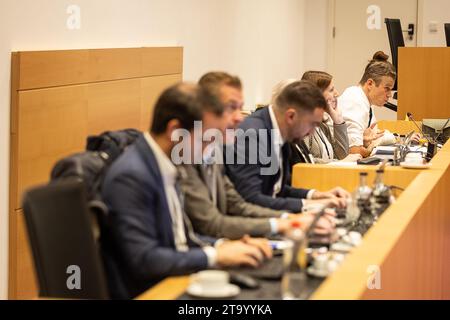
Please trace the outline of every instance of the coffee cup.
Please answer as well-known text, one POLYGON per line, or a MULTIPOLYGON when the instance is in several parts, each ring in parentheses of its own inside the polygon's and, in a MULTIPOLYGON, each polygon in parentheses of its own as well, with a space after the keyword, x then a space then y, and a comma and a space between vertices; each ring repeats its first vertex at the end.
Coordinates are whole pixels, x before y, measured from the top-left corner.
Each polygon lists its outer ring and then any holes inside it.
POLYGON ((412 152, 410 153, 408 153, 405 158, 405 162, 411 164, 423 164, 423 157, 422 153, 412 152))
POLYGON ((191 275, 190 280, 191 284, 195 284, 201 287, 205 292, 209 292, 213 293, 215 292, 219 292, 224 289, 224 287, 228 285, 230 280, 228 272, 217 270, 205 270, 207 271, 202 271, 195 274, 191 275))

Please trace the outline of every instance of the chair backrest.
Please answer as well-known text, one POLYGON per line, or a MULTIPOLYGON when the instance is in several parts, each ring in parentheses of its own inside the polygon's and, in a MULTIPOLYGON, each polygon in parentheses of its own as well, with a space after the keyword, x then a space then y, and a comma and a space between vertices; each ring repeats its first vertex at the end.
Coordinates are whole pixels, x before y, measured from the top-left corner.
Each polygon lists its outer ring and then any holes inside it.
POLYGON ((83 183, 79 181, 64 181, 40 187, 28 191, 24 196, 23 207, 38 280, 41 297, 63 298, 70 299, 108 299, 108 292, 100 253, 94 238, 91 226, 90 215, 87 205, 86 194, 83 183))
MULTIPOLYGON (((391 51, 392 58, 392 62, 398 73, 398 47, 405 47, 405 44, 400 19, 394 19, 386 18, 385 21, 387 29, 388 35, 391 51)), ((397 80, 393 89, 397 91, 397 80)))
POLYGON ((445 29, 446 41, 447 47, 450 47, 450 23, 446 23, 445 25, 445 29))

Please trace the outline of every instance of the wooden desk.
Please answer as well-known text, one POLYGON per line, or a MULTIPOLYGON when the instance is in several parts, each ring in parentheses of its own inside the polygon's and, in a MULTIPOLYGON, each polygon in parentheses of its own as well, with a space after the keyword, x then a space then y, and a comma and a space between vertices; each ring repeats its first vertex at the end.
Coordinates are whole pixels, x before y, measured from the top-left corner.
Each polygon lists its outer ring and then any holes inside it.
MULTIPOLYGON (((364 238, 362 245, 349 254, 338 270, 321 285, 312 298, 317 300, 328 299, 450 299, 450 272, 447 271, 450 260, 450 203, 448 199, 448 191, 450 187, 450 140, 434 159, 432 169, 419 171, 396 168, 386 168, 386 182, 407 187, 397 200, 382 216, 376 225, 371 228, 364 238), (371 275, 367 272, 371 266, 378 266, 381 272, 381 289, 369 290, 367 284, 371 275)), ((338 169, 325 166, 297 165, 294 170, 293 181, 294 186, 314 186, 331 187, 335 182, 353 189, 357 184, 358 172, 364 170, 373 175, 374 167, 365 167, 338 169)), ((142 295, 137 299, 176 299, 187 289, 189 277, 168 278, 142 295)))
POLYGON ((189 276, 181 276, 179 277, 171 277, 166 279, 162 281, 152 288, 136 298, 136 300, 175 300, 185 292, 189 284, 189 276))

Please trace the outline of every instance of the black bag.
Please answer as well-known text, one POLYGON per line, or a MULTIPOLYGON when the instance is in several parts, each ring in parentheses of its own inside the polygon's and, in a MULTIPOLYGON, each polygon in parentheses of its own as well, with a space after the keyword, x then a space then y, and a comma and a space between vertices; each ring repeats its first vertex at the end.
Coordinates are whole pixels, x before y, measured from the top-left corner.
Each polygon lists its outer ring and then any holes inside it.
POLYGON ((51 182, 60 181, 63 179, 76 179, 84 183, 90 208, 98 213, 107 214, 107 209, 101 198, 101 187, 108 168, 123 152, 131 144, 142 134, 138 131, 133 129, 127 129, 119 131, 106 132, 98 136, 90 136, 87 140, 87 151, 64 158, 56 163, 51 173, 51 182))
POLYGON ((119 131, 109 131, 105 132, 98 136, 89 136, 87 140, 86 151, 92 151, 105 152, 109 157, 109 161, 112 162, 124 151, 127 146, 133 143, 139 137, 141 133, 134 129, 127 129, 119 131))

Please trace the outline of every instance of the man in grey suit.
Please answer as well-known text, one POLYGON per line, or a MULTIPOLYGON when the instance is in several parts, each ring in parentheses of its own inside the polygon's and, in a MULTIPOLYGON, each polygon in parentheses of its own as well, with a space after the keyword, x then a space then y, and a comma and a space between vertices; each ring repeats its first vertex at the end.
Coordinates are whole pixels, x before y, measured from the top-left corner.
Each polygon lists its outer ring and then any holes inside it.
MULTIPOLYGON (((183 165, 182 184, 185 197, 185 210, 191 220, 196 232, 206 235, 217 237, 225 237, 231 239, 238 239, 246 235, 267 237, 285 232, 289 227, 292 219, 300 220, 305 228, 313 221, 313 214, 305 214, 299 215, 265 208, 246 202, 235 189, 233 184, 226 175, 224 166, 211 160, 211 154, 206 150, 202 164, 195 164, 183 165)), ((199 84, 219 99, 223 106, 223 110, 208 108, 204 109, 203 118, 203 130, 216 129, 223 133, 228 129, 234 129, 242 122, 243 118, 241 113, 243 104, 242 85, 239 78, 222 72, 212 72, 205 75, 200 79, 199 84)), ((318 224, 318 232, 327 233, 332 229, 333 225, 329 218, 322 218, 318 224)))

